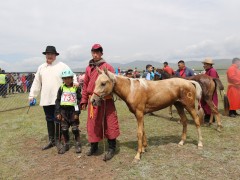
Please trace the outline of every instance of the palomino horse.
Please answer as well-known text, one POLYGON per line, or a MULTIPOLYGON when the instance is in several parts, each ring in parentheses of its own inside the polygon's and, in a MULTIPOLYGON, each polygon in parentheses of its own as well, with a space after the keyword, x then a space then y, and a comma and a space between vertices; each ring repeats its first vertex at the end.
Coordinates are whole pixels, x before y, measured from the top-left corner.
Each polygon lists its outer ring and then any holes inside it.
POLYGON ((186 139, 187 125, 187 118, 183 108, 187 110, 194 120, 197 129, 198 135, 198 147, 202 149, 202 138, 200 126, 200 122, 199 117, 195 108, 195 101, 196 97, 201 99, 201 88, 199 84, 195 81, 191 82, 187 80, 176 78, 160 81, 148 81, 144 79, 136 79, 119 76, 117 76, 110 72, 106 69, 102 70, 98 69, 99 75, 95 83, 95 87, 94 92, 90 100, 93 105, 99 105, 99 102, 105 98, 108 95, 115 93, 124 101, 125 101, 129 109, 135 116, 137 120, 138 126, 137 134, 138 140, 138 150, 134 160, 140 160, 141 153, 145 152, 145 148, 147 147, 147 141, 146 134, 144 128, 144 114, 156 111, 167 107, 173 104, 176 108, 180 116, 183 125, 183 129, 181 139, 178 145, 183 145, 186 139), (155 87, 161 87, 160 89, 155 87))
MULTIPOLYGON (((220 114, 217 107, 215 105, 212 100, 213 99, 213 95, 217 88, 218 86, 220 93, 224 90, 224 87, 221 81, 217 78, 213 78, 205 74, 198 74, 198 75, 187 77, 184 79, 193 80, 197 82, 201 85, 202 91, 202 97, 207 104, 208 104, 211 109, 212 113, 210 119, 209 125, 211 125, 213 121, 213 115, 215 115, 217 122, 217 130, 220 131, 221 131, 222 126, 220 118, 220 114)), ((158 75, 159 73, 162 78, 163 79, 167 79, 175 77, 175 76, 169 74, 165 71, 162 69, 157 69, 158 75)), ((225 104, 226 104, 226 97, 224 97, 224 106, 225 112, 227 111, 226 108, 227 108, 225 104)), ((157 76, 156 79, 158 78, 157 76)))

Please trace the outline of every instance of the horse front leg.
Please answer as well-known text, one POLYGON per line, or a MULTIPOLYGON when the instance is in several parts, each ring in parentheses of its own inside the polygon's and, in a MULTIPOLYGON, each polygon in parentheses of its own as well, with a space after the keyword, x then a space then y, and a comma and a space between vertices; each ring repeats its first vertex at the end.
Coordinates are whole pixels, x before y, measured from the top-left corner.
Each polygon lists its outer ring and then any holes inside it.
POLYGON ((143 140, 142 138, 143 142, 142 151, 140 152, 144 153, 146 151, 147 143, 147 139, 144 127, 144 124, 143 126, 143 140))
POLYGON ((141 153, 143 149, 143 145, 144 139, 143 140, 144 134, 145 134, 143 128, 144 130, 143 114, 143 112, 140 112, 140 111, 136 113, 136 115, 138 126, 137 134, 138 140, 138 148, 137 153, 135 157, 135 160, 140 160, 141 156, 141 153))

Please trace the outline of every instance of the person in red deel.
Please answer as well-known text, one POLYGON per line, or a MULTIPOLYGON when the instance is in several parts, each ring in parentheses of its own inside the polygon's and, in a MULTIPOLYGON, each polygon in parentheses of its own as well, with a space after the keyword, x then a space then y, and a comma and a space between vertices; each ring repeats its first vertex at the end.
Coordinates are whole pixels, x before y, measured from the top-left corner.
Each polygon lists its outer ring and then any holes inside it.
POLYGON ((238 58, 234 58, 232 61, 232 65, 228 68, 227 72, 228 88, 227 94, 229 101, 229 106, 230 104, 229 111, 229 116, 231 117, 235 117, 238 115, 240 115, 235 111, 239 109, 240 109, 240 69, 239 71, 240 65, 240 59, 238 58))
MULTIPOLYGON (((219 76, 215 68, 213 68, 214 63, 213 62, 212 58, 208 57, 206 58, 205 58, 203 62, 201 63, 203 63, 203 67, 205 70, 206 71, 205 74, 213 78, 219 78, 219 76)), ((205 114, 204 118, 204 122, 207 123, 209 123, 211 114, 211 110, 207 103, 202 99, 201 102, 201 104, 205 114)), ((217 90, 215 90, 213 95, 213 99, 212 100, 215 106, 218 107, 218 99, 217 90)), ((215 119, 214 120, 215 122, 215 119)))
POLYGON ((110 71, 114 73, 114 68, 109 64, 102 58, 103 52, 103 47, 99 44, 93 44, 91 51, 93 59, 89 61, 89 64, 86 69, 83 87, 82 93, 81 106, 81 110, 86 110, 88 104, 88 113, 87 126, 88 140, 91 144, 91 148, 87 154, 89 156, 95 155, 98 150, 98 142, 102 140, 105 135, 108 140, 108 151, 106 155, 103 160, 105 161, 110 160, 114 156, 116 149, 116 139, 120 134, 118 121, 117 114, 115 107, 114 101, 112 97, 106 98, 106 104, 102 102, 101 106, 93 106, 89 100, 93 92, 95 86, 95 82, 98 77, 98 70, 95 68, 97 67, 100 69, 106 68, 110 71), (104 135, 103 134, 103 128, 102 124, 103 120, 104 111, 105 109, 104 128, 104 135))
POLYGON ((168 74, 173 75, 175 74, 173 69, 168 65, 168 62, 164 62, 163 65, 164 65, 163 70, 167 72, 168 74))

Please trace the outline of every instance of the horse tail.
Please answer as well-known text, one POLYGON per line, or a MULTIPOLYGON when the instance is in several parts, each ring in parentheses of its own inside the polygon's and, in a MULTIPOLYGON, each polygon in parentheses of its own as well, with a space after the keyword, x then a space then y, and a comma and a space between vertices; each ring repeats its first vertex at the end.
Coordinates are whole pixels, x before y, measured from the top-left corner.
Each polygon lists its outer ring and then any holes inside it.
POLYGON ((196 98, 199 102, 201 100, 202 94, 202 89, 199 83, 193 80, 190 80, 191 83, 195 86, 196 90, 196 98))
POLYGON ((227 95, 225 94, 224 87, 220 79, 218 78, 213 78, 214 83, 215 81, 215 86, 217 86, 220 92, 221 97, 223 101, 224 109, 224 114, 227 116, 229 112, 229 101, 227 95), (222 94, 223 92, 223 96, 222 94))
POLYGON ((219 91, 224 90, 224 87, 220 79, 218 78, 213 78, 213 80, 219 89, 219 91))
POLYGON ((224 91, 223 90, 224 94, 223 102, 224 106, 224 111, 226 117, 229 113, 229 107, 230 107, 228 98, 224 91))
POLYGON ((203 108, 201 107, 201 103, 200 103, 202 96, 202 89, 199 83, 193 80, 190 80, 193 85, 195 86, 196 90, 196 98, 198 102, 198 109, 197 113, 199 117, 199 120, 200 124, 203 124, 203 120, 204 114, 203 108))

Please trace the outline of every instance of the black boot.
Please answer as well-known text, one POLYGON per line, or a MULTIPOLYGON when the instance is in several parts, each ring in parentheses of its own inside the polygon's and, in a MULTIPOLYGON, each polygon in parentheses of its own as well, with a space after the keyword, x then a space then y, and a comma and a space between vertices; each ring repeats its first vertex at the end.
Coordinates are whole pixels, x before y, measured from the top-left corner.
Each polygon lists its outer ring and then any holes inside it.
POLYGON ((229 110, 229 117, 234 117, 235 119, 236 115, 234 113, 235 110, 229 110))
POLYGON ((116 146, 116 139, 111 139, 113 140, 109 139, 108 140, 109 148, 107 154, 105 155, 103 160, 106 161, 110 160, 111 159, 112 159, 115 154, 116 146))
POLYGON ((209 123, 210 119, 210 115, 206 114, 205 114, 204 118, 204 122, 207 123, 209 123))
POLYGON ((64 142, 62 146, 61 144, 58 148, 58 152, 59 154, 63 154, 70 149, 69 140, 69 133, 68 129, 62 129, 63 141, 64 142))
POLYGON ((80 142, 76 142, 75 147, 75 152, 77 153, 81 153, 82 149, 81 151, 81 143, 80 142))
POLYGON ((233 110, 233 114, 237 116, 239 116, 240 114, 237 113, 236 110, 233 110))
POLYGON ((91 147, 87 154, 87 156, 91 156, 95 154, 98 150, 98 142, 94 142, 96 143, 91 143, 91 147))
POLYGON ((75 152, 77 153, 81 153, 81 146, 80 139, 80 135, 78 134, 79 135, 75 135, 75 152))
POLYGON ((81 153, 81 149, 80 136, 80 129, 79 131, 78 126, 73 126, 72 129, 72 131, 75 137, 75 152, 77 153, 81 153))
POLYGON ((55 131, 55 126, 53 121, 47 121, 47 126, 49 139, 49 143, 41 149, 44 150, 46 150, 50 148, 55 146, 55 141, 54 137, 55 131))

